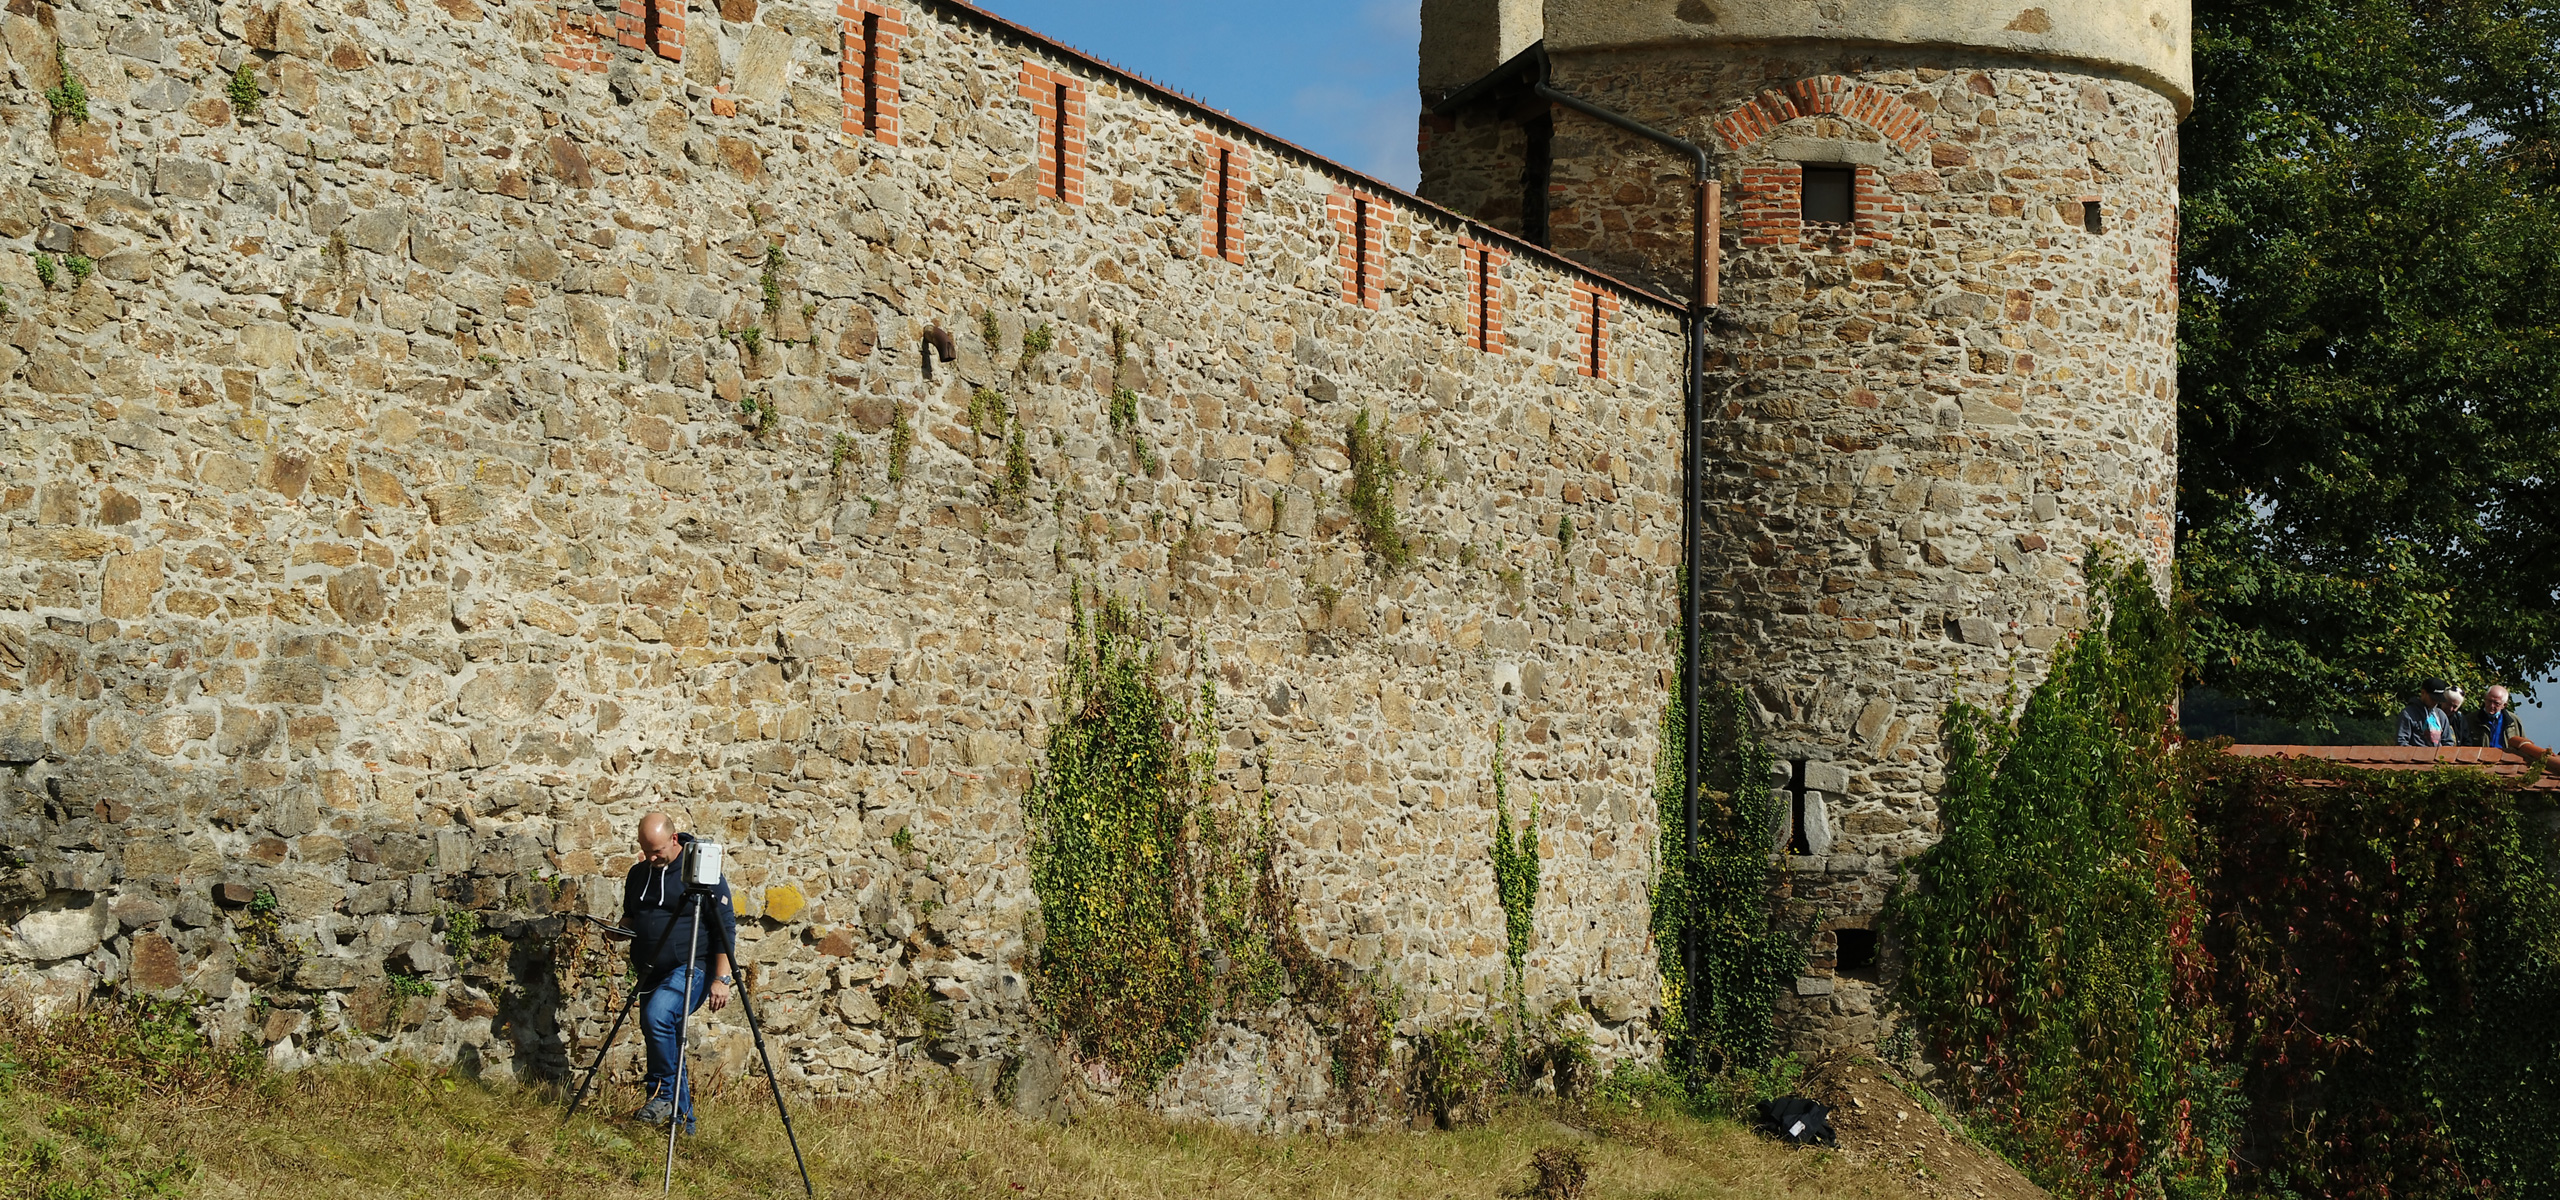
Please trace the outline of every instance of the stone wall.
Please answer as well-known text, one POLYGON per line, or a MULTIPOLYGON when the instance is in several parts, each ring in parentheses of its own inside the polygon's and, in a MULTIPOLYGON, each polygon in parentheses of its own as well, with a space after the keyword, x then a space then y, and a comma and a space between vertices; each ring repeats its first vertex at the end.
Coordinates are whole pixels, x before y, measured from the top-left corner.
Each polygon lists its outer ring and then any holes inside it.
MULTIPOLYGON (((2166 586, 2173 501, 2178 99, 2136 84, 1957 49, 1860 51, 1800 45, 1574 53, 1556 59, 1557 86, 1708 145, 1725 186, 1722 301, 1732 318, 1710 362, 1721 399, 1709 427, 1708 614, 1714 670, 1751 688, 1780 757, 1806 763, 1781 876, 1793 922, 1816 929, 1813 964, 1788 1006, 1798 1045, 1875 1040, 1877 987, 1892 967, 1838 969, 1838 931, 1868 931, 1903 859, 1934 841, 1938 714, 1956 694, 1982 704, 2039 681, 2052 651, 2084 617, 2080 557, 2100 546, 2147 562, 2166 586), (1847 224, 1808 222, 1802 193, 1808 163, 1853 172, 1856 207, 1847 224)), ((1686 164, 1594 121, 1555 113, 1551 243, 1559 251, 1675 295, 1687 286, 1690 194, 1686 164)), ((1514 96, 1426 125, 1425 194, 1516 230, 1521 110, 1514 96)))
MULTIPOLYGON (((1169 661, 1221 688, 1220 802, 1273 805, 1307 944, 1403 989, 1409 1029, 1498 1005, 1504 927, 1489 868, 1492 734, 1507 722, 1523 794, 1548 806, 1531 1006, 1581 1010, 1603 1058, 1654 1054, 1650 775, 1676 564, 1679 330, 1662 303, 1524 246, 1500 262, 1500 352, 1468 347, 1464 223, 956 5, 721 5, 500 2, 82 0, 11 10, 0 204, 0 740, 6 984, 56 1005, 115 988, 189 997, 287 1062, 396 1054, 542 1075, 591 1050, 619 972, 563 912, 614 913, 634 819, 654 806, 731 845, 755 986, 789 1076, 855 1095, 942 1063, 991 1088, 1008 1066, 1038 1060, 1020 798, 1036 766, 1075 581, 1144 599, 1169 661), (1344 429, 1365 408, 1401 442, 1400 518, 1418 561, 1391 577, 1371 569, 1344 503, 1344 429), (1084 89, 1083 203, 1041 196, 1026 64, 1072 75, 1084 89), (1327 200, 1351 186, 1386 203, 1374 305, 1346 303, 1327 200), (1203 132, 1250 149, 1236 263, 1202 255, 1203 132), (883 12, 895 27, 893 138, 868 136, 845 37, 883 12), (1576 287, 1617 290, 1605 378, 1577 374, 1576 287), (86 85, 89 119, 55 118, 41 95, 65 68, 86 85), (1026 436, 969 424, 979 390, 1001 391, 1026 436), (958 358, 930 365, 919 348, 938 327, 958 358), (1126 388, 1137 420, 1115 428, 1109 394, 1126 388)), ((1295 1129, 1335 1119, 1325 1048, 1287 1011, 1231 1018, 1153 1102, 1236 1123, 1295 1129)), ((733 1008, 712 1043, 734 1066, 743 1050, 733 1008)))

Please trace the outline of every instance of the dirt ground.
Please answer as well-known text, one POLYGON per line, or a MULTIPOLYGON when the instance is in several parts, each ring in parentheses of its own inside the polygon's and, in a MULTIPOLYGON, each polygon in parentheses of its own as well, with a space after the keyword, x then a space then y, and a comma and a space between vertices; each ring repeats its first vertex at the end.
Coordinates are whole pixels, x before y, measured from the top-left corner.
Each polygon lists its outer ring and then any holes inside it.
POLYGON ((2050 1196, 2003 1159, 1933 1117, 1889 1069, 1867 1058, 1836 1054, 1809 1066, 1799 1088, 1802 1094, 1833 1108, 1831 1119, 1843 1153, 1875 1167, 1893 1168, 1907 1186, 1926 1195, 1957 1200, 2050 1200, 2050 1196))

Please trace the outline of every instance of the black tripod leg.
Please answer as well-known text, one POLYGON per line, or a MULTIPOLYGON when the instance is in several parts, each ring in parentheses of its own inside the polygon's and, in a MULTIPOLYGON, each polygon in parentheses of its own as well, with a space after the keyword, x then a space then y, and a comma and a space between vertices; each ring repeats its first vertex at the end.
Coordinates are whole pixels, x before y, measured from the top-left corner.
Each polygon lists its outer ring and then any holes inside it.
POLYGON ((736 993, 748 1022, 755 1047, 768 1079, 769 1086, 775 1101, 807 1195, 814 1197, 814 1187, 808 1172, 776 1074, 768 1053, 748 990, 743 985, 747 973, 728 941, 726 927, 714 925, 715 953, 727 955, 740 982, 736 993))
MULTIPOLYGON (((636 978, 632 990, 615 1019, 577 1091, 564 1117, 564 1122, 574 1117, 600 1070, 603 1059, 608 1052, 624 1022, 646 988, 647 977, 635 967, 636 978)), ((655 963, 671 936, 676 923, 671 921, 651 948, 644 962, 655 963)))

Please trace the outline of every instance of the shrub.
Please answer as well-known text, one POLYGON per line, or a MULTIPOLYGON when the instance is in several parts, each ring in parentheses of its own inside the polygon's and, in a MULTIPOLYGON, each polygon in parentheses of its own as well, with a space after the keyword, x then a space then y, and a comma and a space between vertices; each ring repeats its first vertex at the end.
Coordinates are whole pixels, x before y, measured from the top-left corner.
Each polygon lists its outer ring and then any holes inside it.
POLYGON ((1908 957, 1899 996, 1996 1144, 2047 1186, 2087 1196, 2219 1195, 2229 1146, 2216 1140, 2232 1095, 2213 1059, 2223 1026, 2206 990, 2208 964, 2197 936, 2203 913, 2186 863, 2195 845, 2194 823, 2169 784, 2170 709, 2181 673, 2178 630, 2141 566, 2092 556, 2086 561, 2093 625, 2058 654, 2051 674, 2021 708, 1996 712, 1955 701, 1944 718, 1947 764, 1940 808, 1944 839, 1918 858, 1887 912, 1908 957))

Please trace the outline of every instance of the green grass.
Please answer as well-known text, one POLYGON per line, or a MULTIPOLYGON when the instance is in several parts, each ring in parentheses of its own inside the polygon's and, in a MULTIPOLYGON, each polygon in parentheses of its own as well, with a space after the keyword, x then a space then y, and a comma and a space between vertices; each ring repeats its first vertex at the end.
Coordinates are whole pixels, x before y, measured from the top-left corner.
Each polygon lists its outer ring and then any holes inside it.
MULTIPOLYGON (((0 1022, 0 1195, 48 1200, 161 1196, 250 1196, 273 1200, 349 1200, 353 1197, 639 1197, 659 1191, 664 1137, 615 1118, 637 1104, 629 1087, 609 1086, 591 1114, 564 1122, 558 1093, 549 1087, 495 1086, 412 1065, 322 1068, 282 1078, 241 1069, 239 1055, 173 1034, 174 1020, 108 1020, 70 1030, 0 1022)), ((1631 1197, 1725 1200, 1900 1199, 1914 1195, 1885 1171, 1821 1151, 1787 1151, 1728 1123, 1665 1113, 1660 1095, 1581 1106, 1516 1100, 1482 1126, 1453 1132, 1267 1137, 1125 1110, 1100 1109, 1063 1124, 1028 1120, 980 1101, 953 1078, 930 1067, 891 1096, 865 1103, 797 1098, 793 1115, 821 1197, 1045 1197, 1060 1200, 1217 1196, 1243 1200, 1535 1196, 1533 1158, 1540 1150, 1578 1149, 1591 1172, 1585 1200, 1631 1197)), ((741 1078, 705 1088, 699 1134, 679 1143, 674 1193, 691 1197, 798 1196, 791 1154, 762 1084, 741 1078)))

